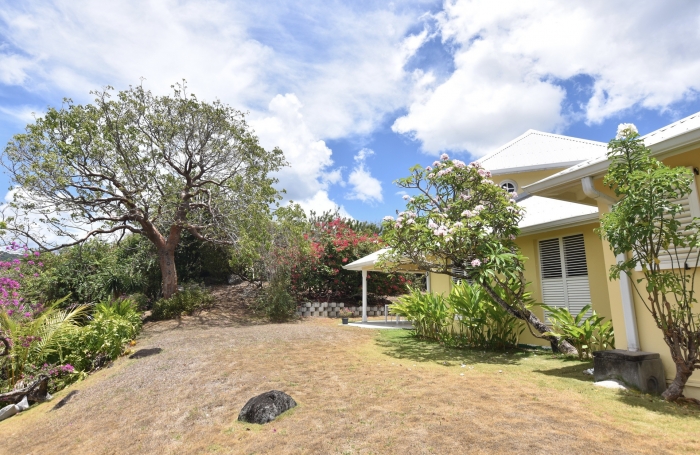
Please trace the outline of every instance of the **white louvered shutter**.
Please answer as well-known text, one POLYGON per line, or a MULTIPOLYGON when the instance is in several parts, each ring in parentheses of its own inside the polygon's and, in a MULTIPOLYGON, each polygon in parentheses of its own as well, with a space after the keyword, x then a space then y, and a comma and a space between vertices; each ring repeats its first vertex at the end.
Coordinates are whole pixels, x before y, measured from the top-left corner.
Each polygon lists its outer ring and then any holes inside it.
POLYGON ((562 238, 563 245, 566 274, 567 306, 573 315, 577 315, 582 310, 584 306, 591 304, 590 290, 586 260, 584 238, 582 234, 562 238))
POLYGON ((545 240, 539 242, 543 302, 549 306, 566 307, 573 315, 577 315, 583 307, 591 303, 589 282, 585 251, 584 239, 582 234, 545 240))
POLYGON ((566 306, 567 299, 566 294, 566 286, 563 278, 562 261, 560 245, 560 239, 554 239, 544 240, 539 242, 540 263, 541 269, 542 293, 543 301, 546 305, 559 307, 566 306))
POLYGON ((453 283, 458 284, 463 280, 465 280, 471 284, 472 280, 466 278, 467 276, 465 269, 456 267, 452 267, 452 272, 458 276, 453 276, 452 279, 453 283))
MULTIPOLYGON (((681 229, 687 231, 686 227, 691 223, 694 217, 700 217, 700 205, 695 178, 694 179, 691 186, 691 192, 683 198, 671 200, 673 202, 682 206, 683 210, 675 217, 681 224, 681 229)), ((669 253, 663 252, 659 256, 661 269, 670 269, 675 266, 683 268, 686 264, 690 267, 694 267, 698 256, 698 251, 697 247, 689 256, 690 248, 680 248, 674 251, 673 246, 668 249, 669 253), (675 256, 678 259, 674 260, 675 256)))

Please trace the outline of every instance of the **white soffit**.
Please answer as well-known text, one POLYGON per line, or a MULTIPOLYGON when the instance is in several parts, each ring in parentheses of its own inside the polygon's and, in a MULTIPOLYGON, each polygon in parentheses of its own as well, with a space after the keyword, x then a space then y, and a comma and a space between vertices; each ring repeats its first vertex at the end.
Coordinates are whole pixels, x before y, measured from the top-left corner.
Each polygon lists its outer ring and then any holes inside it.
POLYGON ((485 168, 496 174, 501 174, 505 171, 516 172, 522 172, 530 170, 566 167, 605 153, 607 144, 599 142, 542 132, 534 130, 529 130, 522 135, 481 159, 479 161, 485 168))

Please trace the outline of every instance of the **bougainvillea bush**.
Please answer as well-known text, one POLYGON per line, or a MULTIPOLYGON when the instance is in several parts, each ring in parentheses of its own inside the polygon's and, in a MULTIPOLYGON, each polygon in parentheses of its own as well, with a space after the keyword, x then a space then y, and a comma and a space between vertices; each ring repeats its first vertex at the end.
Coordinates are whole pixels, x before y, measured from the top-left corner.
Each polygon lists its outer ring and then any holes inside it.
MULTIPOLYGON (((339 217, 323 216, 311 221, 310 230, 304 237, 310 242, 310 251, 303 260, 299 260, 293 265, 291 275, 291 291, 295 296, 317 299, 348 301, 357 300, 361 297, 362 287, 362 277, 360 272, 344 270, 343 266, 374 252, 383 247, 378 231, 379 227, 366 223, 359 223, 339 217)), ((415 278, 409 275, 372 272, 368 274, 368 293, 374 296, 388 296, 404 294, 407 290, 407 285, 412 284, 415 278)))

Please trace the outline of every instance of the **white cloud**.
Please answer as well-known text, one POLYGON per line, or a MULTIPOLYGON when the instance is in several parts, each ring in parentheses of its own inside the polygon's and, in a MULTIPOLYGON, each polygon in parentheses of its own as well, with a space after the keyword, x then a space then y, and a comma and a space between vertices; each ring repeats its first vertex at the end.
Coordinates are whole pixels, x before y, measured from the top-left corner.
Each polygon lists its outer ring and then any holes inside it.
POLYGON ((318 215, 328 211, 333 212, 337 211, 341 217, 349 218, 353 218, 346 210, 344 206, 337 204, 329 198, 327 191, 318 191, 313 197, 299 201, 295 201, 308 213, 311 211, 315 211, 318 215))
POLYGON ((700 35, 699 21, 700 3, 678 1, 656 2, 618 2, 594 1, 575 3, 570 2, 513 0, 500 2, 497 9, 487 2, 452 0, 445 3, 444 11, 435 16, 444 41, 454 46, 454 74, 439 85, 432 75, 416 71, 410 111, 393 124, 394 131, 410 135, 421 141, 425 152, 436 153, 442 150, 467 150, 477 155, 482 155, 531 128, 553 131, 563 128, 570 119, 561 106, 566 94, 556 81, 587 74, 593 81, 592 92, 581 107, 587 123, 596 123, 635 106, 660 110, 666 109, 673 103, 696 95, 700 88, 700 49, 696 44, 700 35))
POLYGON ((349 199, 356 199, 366 203, 379 202, 383 202, 382 189, 381 182, 370 174, 370 170, 366 167, 366 159, 374 154, 374 151, 364 148, 355 155, 354 160, 357 162, 349 176, 348 181, 352 187, 350 192, 345 196, 349 199))
POLYGON ((35 117, 43 115, 43 110, 29 106, 21 105, 23 106, 18 106, 6 107, 0 106, 0 113, 1 113, 18 125, 22 126, 34 122, 35 117))

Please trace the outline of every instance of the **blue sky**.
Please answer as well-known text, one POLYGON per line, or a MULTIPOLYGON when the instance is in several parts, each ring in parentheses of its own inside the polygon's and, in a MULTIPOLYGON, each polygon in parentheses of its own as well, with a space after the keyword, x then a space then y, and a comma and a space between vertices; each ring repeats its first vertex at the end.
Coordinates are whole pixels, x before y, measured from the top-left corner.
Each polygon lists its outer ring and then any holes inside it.
MULTIPOLYGON (((406 175, 411 165, 428 163, 444 151, 468 161, 483 156, 531 128, 601 141, 610 140, 620 122, 634 122, 643 134, 700 110, 700 65, 700 3, 688 1, 643 2, 625 1, 500 1, 496 9, 493 2, 453 1, 325 1, 285 2, 138 0, 114 2, 52 1, 0 1, 0 142, 5 144, 47 106, 58 106, 64 96, 81 103, 90 102, 89 91, 109 84, 119 89, 141 82, 155 93, 167 93, 171 84, 186 78, 191 91, 205 99, 218 98, 249 113, 249 120, 265 147, 281 146, 292 166, 278 176, 289 197, 318 212, 335 206, 356 219, 376 221, 404 206, 392 180, 406 175)), ((6 175, 0 176, 0 191, 4 194, 9 182, 6 175)))

